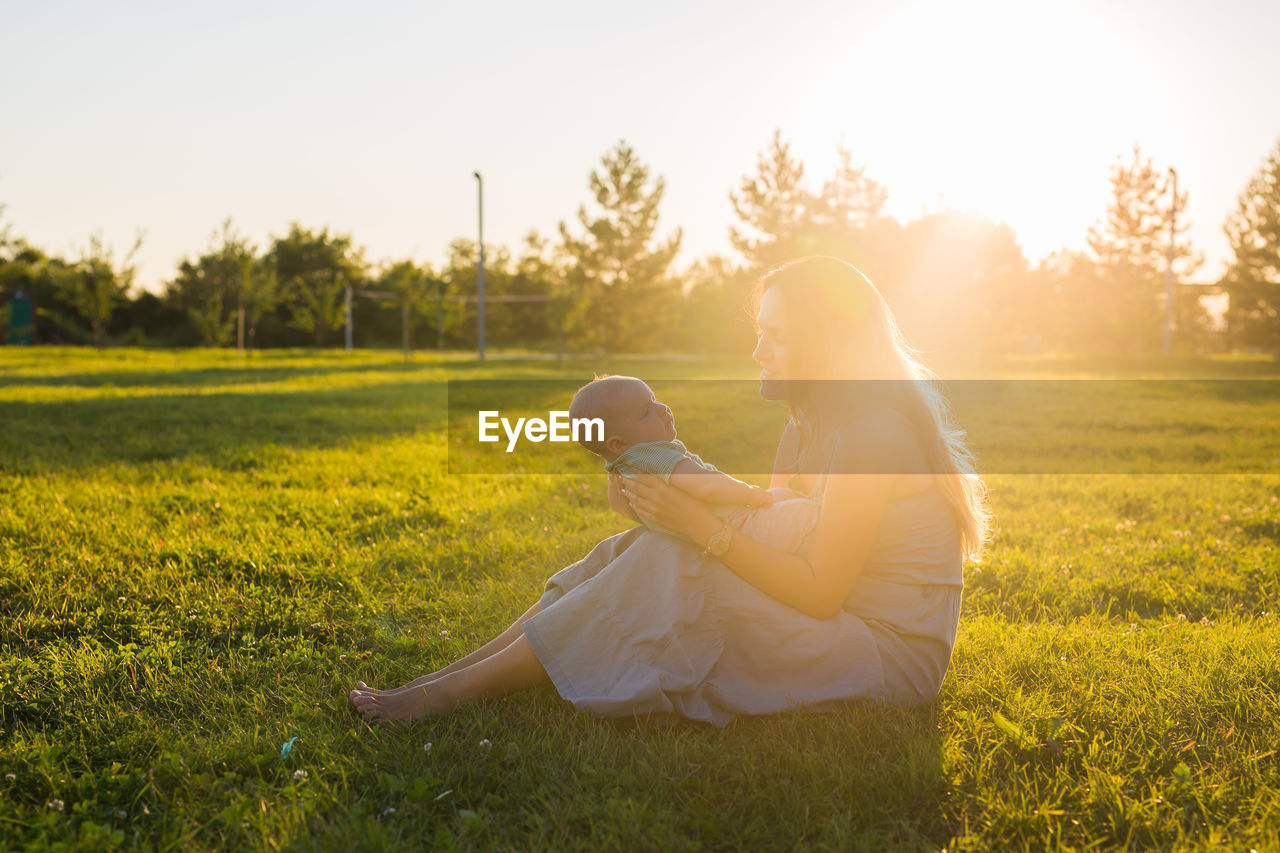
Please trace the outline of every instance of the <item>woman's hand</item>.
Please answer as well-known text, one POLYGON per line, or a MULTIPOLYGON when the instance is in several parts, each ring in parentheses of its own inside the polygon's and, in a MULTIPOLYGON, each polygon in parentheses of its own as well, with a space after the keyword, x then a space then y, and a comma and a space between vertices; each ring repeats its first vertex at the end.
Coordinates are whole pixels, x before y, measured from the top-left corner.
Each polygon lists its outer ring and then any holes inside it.
POLYGON ((622 492, 639 517, 643 520, 683 534, 697 542, 702 534, 710 535, 721 526, 721 521, 711 512, 704 503, 680 489, 670 486, 654 475, 644 472, 635 472, 640 479, 622 478, 622 474, 614 473, 619 478, 622 492))

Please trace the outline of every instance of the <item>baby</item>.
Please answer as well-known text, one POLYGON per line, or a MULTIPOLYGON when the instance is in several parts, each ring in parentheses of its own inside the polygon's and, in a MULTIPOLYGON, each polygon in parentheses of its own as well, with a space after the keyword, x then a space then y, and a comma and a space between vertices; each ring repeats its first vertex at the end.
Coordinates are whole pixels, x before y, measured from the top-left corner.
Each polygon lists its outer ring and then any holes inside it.
MULTIPOLYGON (((719 471, 686 448, 676 437, 675 420, 669 407, 657 400, 649 386, 636 377, 611 375, 598 377, 578 390, 569 408, 569 418, 601 418, 604 422, 604 440, 580 440, 582 446, 606 460, 605 471, 636 479, 630 468, 647 472, 707 503, 710 510, 756 540, 788 552, 801 553, 817 517, 818 502, 790 489, 766 489, 745 483, 719 471), (776 506, 781 512, 758 512, 776 506)), ((637 517, 624 496, 617 494, 611 483, 609 495, 611 505, 621 514, 664 534, 689 541, 683 535, 637 517)))

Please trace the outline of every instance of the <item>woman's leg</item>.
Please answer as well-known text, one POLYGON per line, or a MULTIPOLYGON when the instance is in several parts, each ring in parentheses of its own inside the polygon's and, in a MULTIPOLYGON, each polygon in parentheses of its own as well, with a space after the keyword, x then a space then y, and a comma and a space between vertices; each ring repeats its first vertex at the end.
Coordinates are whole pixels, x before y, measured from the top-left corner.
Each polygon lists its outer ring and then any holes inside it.
POLYGON ((475 651, 441 669, 418 678, 401 687, 390 690, 377 690, 370 688, 362 681, 357 682, 356 690, 351 693, 352 698, 357 693, 393 693, 418 688, 443 676, 465 668, 481 661, 504 649, 523 634, 522 624, 541 610, 540 600, 534 603, 531 607, 500 635, 475 651))
POLYGON ((373 694, 353 691, 352 702, 367 720, 382 722, 419 719, 449 713, 463 700, 498 698, 551 680, 523 634, 503 649, 471 665, 443 675, 426 685, 393 693, 373 694))

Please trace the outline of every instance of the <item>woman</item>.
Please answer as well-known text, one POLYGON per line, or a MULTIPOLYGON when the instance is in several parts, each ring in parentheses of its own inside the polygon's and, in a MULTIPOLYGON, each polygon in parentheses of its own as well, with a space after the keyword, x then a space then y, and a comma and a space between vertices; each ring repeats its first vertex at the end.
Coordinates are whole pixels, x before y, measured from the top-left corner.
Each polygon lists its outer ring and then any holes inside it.
POLYGON ((349 697, 369 720, 413 719, 450 712, 463 699, 496 697, 549 681, 575 706, 607 717, 659 712, 725 725, 738 714, 767 714, 797 707, 832 711, 852 699, 879 698, 910 706, 934 700, 948 666, 959 617, 963 559, 978 559, 988 529, 984 487, 927 369, 914 359, 881 295, 855 267, 830 257, 808 257, 772 270, 759 281, 753 294, 763 397, 787 400, 793 415, 780 440, 771 486, 791 486, 821 500, 820 514, 803 557, 770 548, 733 529, 696 499, 650 475, 610 482, 641 518, 687 535, 695 545, 637 527, 602 541, 582 560, 551 576, 541 599, 495 640, 451 665, 392 691, 371 690, 361 681, 349 697))

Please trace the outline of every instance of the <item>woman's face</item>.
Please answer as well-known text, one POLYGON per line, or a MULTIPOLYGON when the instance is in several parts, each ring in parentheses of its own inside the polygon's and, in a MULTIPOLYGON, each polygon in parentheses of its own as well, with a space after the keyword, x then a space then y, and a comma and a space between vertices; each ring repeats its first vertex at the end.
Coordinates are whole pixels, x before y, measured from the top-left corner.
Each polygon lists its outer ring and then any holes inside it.
POLYGON ((762 296, 756 320, 760 335, 752 358, 761 365, 762 395, 765 391, 767 383, 784 381, 792 377, 794 348, 788 337, 785 311, 786 307, 777 288, 769 288, 762 296))
POLYGON ((757 345, 753 353, 753 359, 762 367, 760 379, 788 379, 789 358, 789 343, 787 337, 785 318, 785 307, 777 288, 769 288, 762 296, 756 322, 759 329, 757 345))

